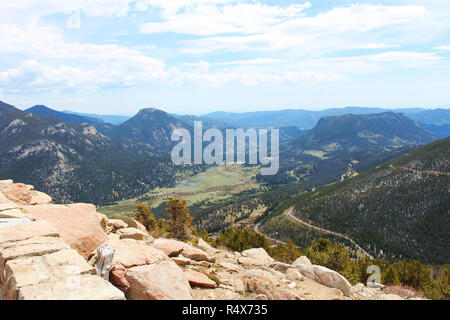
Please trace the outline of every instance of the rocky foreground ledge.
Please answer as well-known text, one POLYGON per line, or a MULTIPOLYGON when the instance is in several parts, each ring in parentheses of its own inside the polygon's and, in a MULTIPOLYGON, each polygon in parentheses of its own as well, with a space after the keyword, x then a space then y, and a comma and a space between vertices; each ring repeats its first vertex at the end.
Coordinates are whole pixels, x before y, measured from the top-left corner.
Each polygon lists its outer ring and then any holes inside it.
POLYGON ((288 300, 337 299, 348 300, 359 299, 381 300, 402 299, 402 297, 364 286, 360 284, 352 287, 343 276, 327 268, 311 264, 307 257, 300 257, 292 265, 275 261, 261 247, 240 252, 215 249, 201 239, 195 244, 186 243, 171 239, 155 239, 148 234, 145 227, 131 217, 121 216, 111 219, 97 212, 95 206, 88 204, 55 205, 48 195, 34 190, 32 186, 3 179, 0 183, 0 299, 17 300, 52 299, 113 300, 184 300, 195 299, 222 300, 263 299, 288 300), (101 250, 110 252, 111 261, 102 261, 101 250))

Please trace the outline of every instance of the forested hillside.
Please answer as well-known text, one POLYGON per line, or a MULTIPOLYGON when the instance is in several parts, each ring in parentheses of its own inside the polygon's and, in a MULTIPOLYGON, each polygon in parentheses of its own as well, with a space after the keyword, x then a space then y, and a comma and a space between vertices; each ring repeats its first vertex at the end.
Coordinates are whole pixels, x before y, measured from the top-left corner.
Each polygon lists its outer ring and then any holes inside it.
POLYGON ((450 183, 450 137, 424 146, 381 166, 347 180, 322 188, 318 191, 305 193, 291 200, 290 204, 295 206, 295 215, 301 219, 326 229, 342 233, 350 237, 372 253, 390 259, 408 258, 433 263, 450 263, 450 199, 449 195, 450 183))

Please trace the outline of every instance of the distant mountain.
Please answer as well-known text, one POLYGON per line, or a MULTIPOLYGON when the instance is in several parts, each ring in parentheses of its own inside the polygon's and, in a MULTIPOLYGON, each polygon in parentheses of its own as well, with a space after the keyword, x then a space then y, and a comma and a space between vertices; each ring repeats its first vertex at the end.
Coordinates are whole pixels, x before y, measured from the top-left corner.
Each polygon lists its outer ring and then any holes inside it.
POLYGON ((171 140, 171 136, 174 129, 179 128, 191 128, 187 124, 182 122, 171 115, 165 112, 155 108, 146 108, 139 111, 135 116, 118 126, 102 127, 103 132, 112 138, 118 140, 139 142, 147 145, 151 148, 160 150, 169 151, 174 144, 171 140))
POLYGON ((52 116, 61 120, 65 122, 79 124, 83 123, 98 124, 104 122, 100 119, 91 117, 87 117, 73 114, 68 114, 64 112, 60 112, 47 107, 43 105, 36 105, 24 111, 39 115, 46 116, 52 116))
POLYGON ((189 115, 181 115, 173 114, 171 115, 191 127, 193 127, 195 121, 201 121, 203 126, 203 129, 207 130, 208 129, 213 128, 221 130, 226 129, 231 129, 232 127, 226 121, 210 119, 205 117, 189 115))
POLYGON ((440 138, 445 138, 450 136, 450 124, 437 125, 427 124, 421 124, 424 128, 437 136, 442 137, 440 138))
POLYGON ((319 119, 328 116, 338 116, 348 114, 353 114, 357 115, 390 112, 403 113, 408 117, 414 120, 422 122, 420 118, 427 119, 422 123, 439 124, 450 123, 450 110, 446 109, 427 110, 421 108, 399 109, 368 108, 364 107, 346 107, 344 108, 335 108, 318 111, 314 111, 298 109, 291 109, 276 111, 265 111, 238 113, 220 112, 215 112, 204 115, 203 117, 214 120, 220 120, 225 122, 232 126, 240 128, 257 127, 282 127, 295 126, 301 129, 311 129, 316 125, 319 119))
POLYGON ((99 114, 79 113, 76 112, 65 110, 62 112, 69 114, 80 115, 78 116, 93 118, 101 120, 101 122, 104 122, 109 123, 113 125, 119 125, 131 118, 130 116, 114 115, 103 115, 99 114))
POLYGON ((438 138, 427 131, 418 123, 411 120, 400 114, 389 112, 366 115, 359 115, 349 114, 341 116, 332 116, 321 118, 318 123, 313 129, 290 142, 290 146, 294 148, 307 149, 315 149, 324 151, 328 155, 342 152, 347 153, 362 149, 366 149, 377 148, 386 150, 390 150, 405 146, 424 144, 438 138))
POLYGON ((410 118, 416 121, 420 122, 424 124, 441 125, 450 124, 450 109, 437 109, 433 110, 427 110, 415 113, 405 112, 405 115, 410 118))
POLYGON ((374 169, 339 183, 297 196, 289 202, 295 207, 295 215, 301 219, 320 227, 347 235, 374 255, 395 259, 416 259, 429 263, 450 263, 450 198, 448 192, 450 185, 450 137, 418 148, 405 155, 374 169))
MULTIPOLYGON (((99 132, 94 126, 87 124, 71 124, 51 116, 42 116, 22 111, 10 105, 0 102, 0 179, 12 179, 35 185, 39 189, 49 194, 57 201, 63 202, 80 201, 103 204, 118 200, 131 198, 142 194, 151 187, 175 184, 176 171, 184 169, 172 164, 169 154, 140 141, 117 141, 99 132)), ((141 127, 153 127, 153 122, 142 123, 141 127)), ((134 132, 130 122, 130 132, 139 136, 139 130, 134 132)), ((155 131, 155 140, 159 131, 155 131)), ((162 127, 160 122, 156 127, 162 127)))
POLYGON ((340 178, 344 179, 355 174, 369 169, 405 152, 412 147, 428 143, 439 138, 415 122, 401 114, 387 112, 368 115, 346 115, 321 118, 314 128, 292 140, 283 143, 280 147, 280 172, 274 176, 261 177, 261 179, 274 183, 302 183, 311 187, 331 183, 340 178))

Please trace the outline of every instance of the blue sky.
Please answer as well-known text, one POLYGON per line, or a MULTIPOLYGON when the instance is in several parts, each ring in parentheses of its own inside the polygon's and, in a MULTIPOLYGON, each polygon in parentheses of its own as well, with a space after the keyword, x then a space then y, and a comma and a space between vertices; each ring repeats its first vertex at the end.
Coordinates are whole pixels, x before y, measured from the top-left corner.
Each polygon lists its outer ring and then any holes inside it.
POLYGON ((190 0, 16 0, 0 2, 0 99, 24 109, 35 104, 44 104, 58 110, 131 115, 143 107, 157 107, 169 112, 184 114, 202 114, 219 110, 235 112, 295 108, 317 110, 331 107, 358 106, 383 107, 450 107, 450 0, 333 1, 316 0, 304 1, 190 0))

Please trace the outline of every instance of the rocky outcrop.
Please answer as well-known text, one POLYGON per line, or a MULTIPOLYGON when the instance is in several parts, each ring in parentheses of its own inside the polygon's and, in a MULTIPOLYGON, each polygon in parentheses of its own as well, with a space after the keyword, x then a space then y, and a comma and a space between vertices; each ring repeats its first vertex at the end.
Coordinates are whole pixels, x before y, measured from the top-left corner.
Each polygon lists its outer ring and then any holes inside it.
POLYGON ((88 259, 94 250, 99 246, 107 241, 108 237, 101 227, 96 210, 95 206, 88 204, 83 204, 58 205, 51 205, 23 206, 23 211, 37 220, 46 221, 56 229, 60 235, 72 248, 76 250, 84 257, 88 259))
POLYGON ((113 275, 111 278, 112 283, 122 289, 126 289, 126 295, 128 299, 160 300, 175 299, 192 299, 192 295, 189 284, 182 271, 176 263, 169 258, 164 252, 153 247, 142 241, 131 239, 112 239, 107 243, 115 250, 115 254, 113 262, 113 275))
POLYGON ((382 286, 365 287, 362 283, 352 287, 342 275, 325 267, 314 265, 304 255, 290 264, 276 261, 262 248, 254 248, 238 252, 215 248, 200 238, 195 245, 172 239, 153 239, 141 224, 131 217, 121 216, 110 219, 96 211, 95 206, 87 204, 53 205, 48 197, 34 190, 32 186, 15 184, 11 181, 0 181, 0 299, 78 299, 147 300, 206 299, 234 300, 241 299, 296 300, 331 299, 336 300, 364 299, 375 300, 417 298, 406 294, 402 296, 385 290, 382 286))
POLYGON ((0 186, 0 192, 2 192, 3 196, 13 202, 18 204, 29 205, 49 204, 52 203, 52 198, 44 193, 34 190, 34 187, 30 185, 26 185, 22 183, 13 183, 12 180, 5 180, 0 186))
MULTIPOLYGON (((80 254, 61 238, 56 228, 44 220, 31 221, 31 219, 25 219, 21 223, 0 225, 0 299, 17 300, 25 300, 78 299, 82 300, 95 299, 102 299, 122 300, 126 297, 122 292, 100 277, 96 276, 94 270, 80 254)), ((0 199, 4 202, 6 197, 0 192, 0 199)), ((10 216, 9 220, 17 220, 18 218, 10 216)), ((4 204, 1 208, 7 208, 4 204)), ((22 210, 16 209, 22 214, 22 210)))

